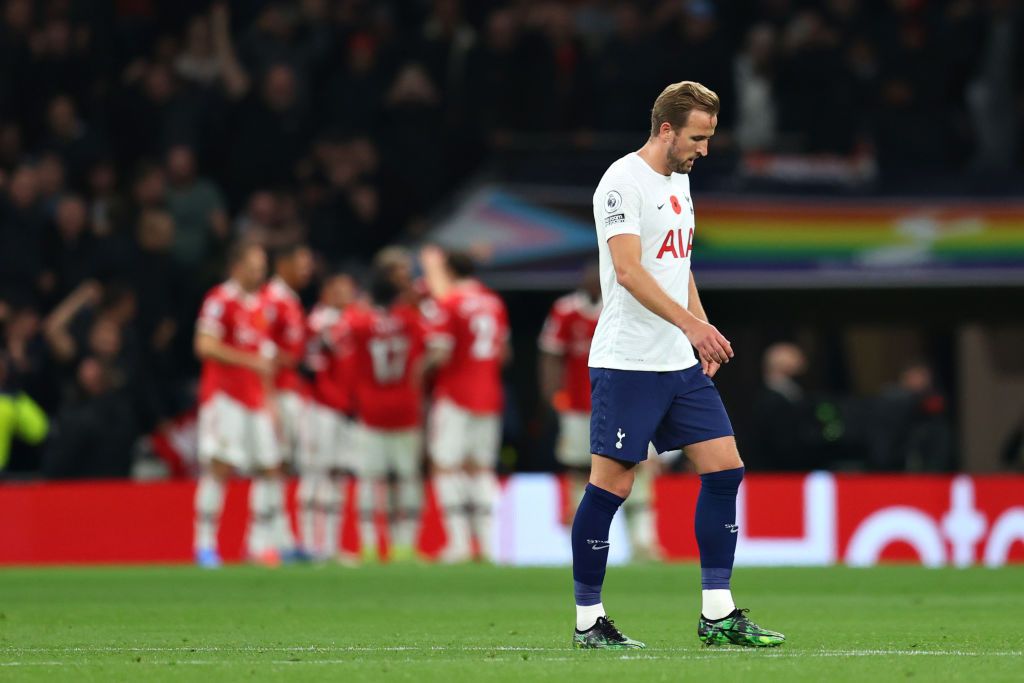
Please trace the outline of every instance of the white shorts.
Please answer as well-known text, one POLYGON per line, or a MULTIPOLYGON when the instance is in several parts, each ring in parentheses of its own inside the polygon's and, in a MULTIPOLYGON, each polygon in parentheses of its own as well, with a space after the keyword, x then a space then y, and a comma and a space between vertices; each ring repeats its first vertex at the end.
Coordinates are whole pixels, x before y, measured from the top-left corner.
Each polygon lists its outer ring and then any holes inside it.
POLYGON ((275 400, 278 416, 278 426, 279 448, 283 461, 297 465, 303 460, 303 453, 308 447, 309 415, 308 409, 309 404, 304 397, 294 391, 284 391, 277 393, 275 400))
POLYGON ((591 463, 590 428, 590 414, 582 412, 559 412, 559 433, 555 451, 556 459, 562 466, 577 468, 589 468, 591 463))
POLYGON ((417 478, 420 474, 420 466, 422 439, 419 428, 396 430, 382 430, 359 424, 358 428, 359 438, 358 473, 361 478, 370 479, 385 479, 390 471, 400 478, 417 478))
POLYGON ((309 432, 307 446, 303 451, 298 464, 300 471, 313 471, 354 470, 356 464, 357 438, 353 421, 341 412, 311 401, 308 408, 309 414, 309 432))
POLYGON ((281 463, 271 414, 265 409, 252 409, 223 393, 217 393, 199 407, 197 428, 199 459, 203 465, 215 459, 228 464, 241 471, 255 471, 277 467, 281 463))
POLYGON ((485 469, 494 469, 497 465, 501 436, 501 416, 497 414, 480 414, 471 412, 447 400, 439 400, 432 408, 430 418, 429 449, 432 462, 440 468, 454 469, 470 463, 485 469))

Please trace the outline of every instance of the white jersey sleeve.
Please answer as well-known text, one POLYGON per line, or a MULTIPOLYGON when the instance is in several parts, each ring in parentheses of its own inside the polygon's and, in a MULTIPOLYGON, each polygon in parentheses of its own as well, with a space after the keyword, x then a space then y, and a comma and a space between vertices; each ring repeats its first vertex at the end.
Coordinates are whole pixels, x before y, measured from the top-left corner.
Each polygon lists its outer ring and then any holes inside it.
POLYGON ((635 179, 629 173, 617 173, 611 178, 606 177, 607 183, 602 197, 595 193, 595 218, 599 232, 605 241, 615 236, 623 234, 641 235, 640 221, 641 217, 642 191, 635 179), (603 213, 598 206, 603 198, 603 213))
POLYGON ((618 283, 607 240, 622 234, 638 235, 641 242, 641 263, 667 294, 685 307, 688 303, 691 255, 695 223, 688 176, 680 174, 660 175, 635 152, 613 162, 601 180, 593 197, 593 209, 598 241, 601 286, 604 303, 591 348, 589 367, 649 371, 673 371, 692 367, 697 361, 689 341, 678 328, 648 310, 618 283))

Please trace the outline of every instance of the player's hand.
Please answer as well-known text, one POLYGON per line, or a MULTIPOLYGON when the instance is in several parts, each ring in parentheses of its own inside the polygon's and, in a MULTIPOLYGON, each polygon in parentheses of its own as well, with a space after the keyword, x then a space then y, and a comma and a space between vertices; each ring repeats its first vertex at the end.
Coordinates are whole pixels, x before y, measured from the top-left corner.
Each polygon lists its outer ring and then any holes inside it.
POLYGON ((695 347, 702 362, 723 364, 728 363, 734 354, 730 343, 713 325, 697 319, 689 331, 684 331, 691 344, 695 347))
POLYGON ((714 376, 720 368, 722 364, 715 362, 701 359, 701 363, 704 374, 710 378, 713 378, 714 376))
POLYGON ((258 373, 263 377, 271 377, 275 374, 276 366, 274 359, 260 355, 256 355, 252 360, 251 369, 258 373))

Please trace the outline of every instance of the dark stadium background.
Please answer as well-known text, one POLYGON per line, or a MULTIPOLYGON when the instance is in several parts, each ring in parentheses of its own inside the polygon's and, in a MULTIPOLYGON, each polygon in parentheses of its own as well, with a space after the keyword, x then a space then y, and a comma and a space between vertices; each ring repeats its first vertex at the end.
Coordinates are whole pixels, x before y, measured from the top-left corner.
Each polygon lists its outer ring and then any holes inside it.
MULTIPOLYGON (((550 2, 366 1, 251 2, 7 0, 0 18, 0 300, 5 336, 3 392, 27 391, 51 417, 50 438, 37 447, 15 441, 3 478, 129 476, 133 458, 147 455, 146 435, 193 404, 196 367, 189 346, 199 296, 222 276, 225 247, 236 236, 259 234, 273 243, 300 236, 316 248, 321 275, 338 266, 359 272, 383 245, 428 243, 475 186, 575 188, 564 196, 533 203, 587 222, 588 195, 609 162, 643 143, 650 103, 664 84, 686 78, 704 82, 724 100, 718 135, 692 175, 700 241, 701 205, 709 199, 835 200, 857 205, 899 199, 928 207, 953 200, 1016 210, 1000 277, 952 278, 939 266, 918 285, 873 280, 874 271, 838 284, 810 269, 784 286, 730 282, 702 289, 710 319, 734 341, 738 357, 718 378, 750 464, 758 469, 920 469, 988 471, 1021 466, 1020 423, 1002 417, 975 424, 965 418, 965 328, 975 325, 1004 380, 976 389, 1024 415, 1021 374, 1024 221, 1021 207, 1024 94, 1024 37, 1020 7, 1009 0, 550 2), (762 351, 776 341, 795 341, 809 355, 804 384, 817 429, 842 428, 814 441, 796 462, 780 463, 753 455, 759 439, 752 399, 761 388, 762 351), (869 456, 864 440, 881 397, 909 363, 930 367, 939 437, 949 456, 925 465, 869 456), (86 354, 88 313, 67 326, 79 349, 57 361, 44 321, 77 286, 97 280, 107 302, 133 291, 137 309, 122 325, 123 350, 100 367, 105 377, 90 399, 76 377, 86 354), (202 185, 157 187, 171 149, 192 150, 202 185), (143 249, 136 235, 142 219, 159 226, 169 215, 178 233, 168 252, 143 249), (740 111, 740 99, 766 86, 762 110, 740 111), (797 174, 755 170, 767 158, 797 166, 797 174), (175 334, 155 345, 166 321, 175 334), (817 176, 822 159, 836 173, 817 176)), ((554 416, 538 399, 535 338, 551 301, 566 289, 588 256, 581 254, 559 262, 517 266, 535 285, 506 287, 516 359, 508 375, 507 470, 551 470, 554 416)), ((483 263, 483 278, 501 284, 508 272, 483 263)))

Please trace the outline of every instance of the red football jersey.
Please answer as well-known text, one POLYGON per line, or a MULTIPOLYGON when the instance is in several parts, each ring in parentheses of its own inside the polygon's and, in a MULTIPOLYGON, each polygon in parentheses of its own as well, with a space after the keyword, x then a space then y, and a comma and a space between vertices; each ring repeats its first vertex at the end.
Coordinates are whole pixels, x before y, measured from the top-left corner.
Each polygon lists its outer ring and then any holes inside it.
MULTIPOLYGON (((304 309, 298 295, 280 278, 275 277, 265 285, 261 293, 265 314, 270 326, 270 337, 280 352, 284 352, 301 362, 306 346, 306 321, 304 309)), ((281 367, 276 374, 274 385, 278 391, 291 391, 306 395, 309 389, 295 367, 281 367)))
POLYGON ((353 306, 346 310, 341 323, 342 334, 348 337, 353 348, 355 389, 355 410, 358 417, 367 426, 380 429, 407 429, 421 425, 421 391, 419 366, 424 355, 426 331, 422 318, 416 308, 404 303, 396 303, 386 310, 378 307, 353 306))
POLYGON ((317 304, 309 314, 307 326, 308 333, 307 362, 314 374, 311 396, 317 403, 346 414, 352 414, 354 405, 353 388, 353 356, 351 347, 346 339, 338 338, 337 333, 342 311, 322 304, 317 304))
POLYGON ((602 306, 600 302, 594 304, 583 292, 574 292, 556 300, 544 324, 539 340, 539 347, 543 351, 564 357, 563 383, 561 389, 565 394, 567 411, 590 412, 591 402, 588 359, 591 344, 602 306))
POLYGON ((451 347, 451 354, 447 363, 438 370, 435 385, 435 397, 448 399, 464 409, 478 413, 491 414, 500 413, 503 406, 502 384, 501 379, 502 351, 508 339, 509 327, 506 307, 498 295, 478 282, 472 281, 455 287, 443 300, 434 303, 432 315, 431 342, 451 347))
MULTIPOLYGON (((234 282, 230 280, 210 290, 204 299, 197 323, 197 329, 203 333, 216 337, 229 347, 242 351, 272 355, 274 348, 269 335, 269 325, 262 309, 262 300, 259 295, 246 293, 234 282)), ((202 365, 199 393, 200 403, 204 402, 220 391, 252 409, 263 407, 266 398, 263 381, 259 374, 251 369, 206 358, 202 365)))

